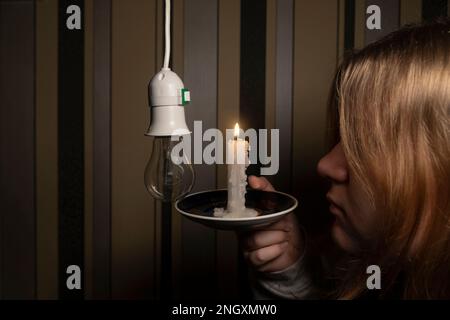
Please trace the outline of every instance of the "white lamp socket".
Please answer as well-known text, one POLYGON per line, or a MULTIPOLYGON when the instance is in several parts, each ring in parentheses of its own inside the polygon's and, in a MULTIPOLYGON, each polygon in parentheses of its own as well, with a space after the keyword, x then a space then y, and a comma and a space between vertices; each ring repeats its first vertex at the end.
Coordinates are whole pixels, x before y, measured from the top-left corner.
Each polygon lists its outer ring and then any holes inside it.
POLYGON ((150 82, 148 88, 149 99, 151 110, 151 119, 149 128, 146 135, 151 136, 169 136, 190 134, 190 131, 186 124, 184 109, 184 105, 190 102, 190 94, 188 90, 184 88, 184 84, 177 74, 168 69, 163 69, 155 75, 150 82))

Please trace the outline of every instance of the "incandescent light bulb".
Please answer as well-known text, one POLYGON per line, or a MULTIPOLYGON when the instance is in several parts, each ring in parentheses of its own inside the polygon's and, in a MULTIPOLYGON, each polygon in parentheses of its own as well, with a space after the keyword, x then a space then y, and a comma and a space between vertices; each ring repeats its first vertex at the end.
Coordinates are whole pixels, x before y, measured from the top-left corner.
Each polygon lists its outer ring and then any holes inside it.
POLYGON ((147 190, 157 199, 164 201, 174 201, 183 197, 192 189, 194 182, 194 171, 192 165, 188 160, 186 156, 172 155, 173 147, 180 141, 172 141, 171 136, 157 136, 154 137, 152 154, 147 164, 145 171, 144 179, 147 190))

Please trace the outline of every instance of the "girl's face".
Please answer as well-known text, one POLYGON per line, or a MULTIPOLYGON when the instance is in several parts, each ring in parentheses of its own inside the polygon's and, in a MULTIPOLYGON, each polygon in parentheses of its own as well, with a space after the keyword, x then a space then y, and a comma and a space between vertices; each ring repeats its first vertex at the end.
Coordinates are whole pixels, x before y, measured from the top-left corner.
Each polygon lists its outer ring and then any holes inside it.
POLYGON ((352 177, 340 142, 334 148, 319 161, 317 168, 320 175, 331 181, 331 187, 326 196, 330 204, 329 210, 335 218, 332 227, 332 235, 337 244, 344 250, 348 252, 355 253, 370 245, 375 235, 375 221, 376 223, 375 211, 370 204, 361 186, 352 177))

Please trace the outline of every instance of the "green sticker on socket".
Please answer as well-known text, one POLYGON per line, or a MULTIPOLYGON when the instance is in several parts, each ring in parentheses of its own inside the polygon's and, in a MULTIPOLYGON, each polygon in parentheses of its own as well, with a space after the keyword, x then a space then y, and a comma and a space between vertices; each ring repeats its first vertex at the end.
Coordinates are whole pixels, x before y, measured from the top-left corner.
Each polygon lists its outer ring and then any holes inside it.
POLYGON ((189 103, 190 101, 190 91, 188 89, 184 88, 180 90, 182 91, 181 92, 182 104, 183 106, 189 103))

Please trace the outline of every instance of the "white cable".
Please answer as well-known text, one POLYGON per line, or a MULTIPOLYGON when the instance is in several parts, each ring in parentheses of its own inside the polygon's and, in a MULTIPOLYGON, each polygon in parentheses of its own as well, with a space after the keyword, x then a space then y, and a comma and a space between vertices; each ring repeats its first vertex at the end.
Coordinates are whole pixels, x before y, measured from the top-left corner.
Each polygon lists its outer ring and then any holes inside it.
POLYGON ((171 0, 166 0, 165 3, 165 49, 164 62, 163 69, 169 69, 170 49, 171 51, 170 44, 170 21, 171 11, 170 4, 171 0))

